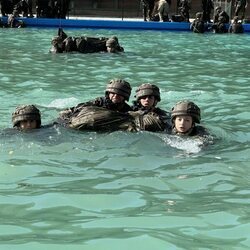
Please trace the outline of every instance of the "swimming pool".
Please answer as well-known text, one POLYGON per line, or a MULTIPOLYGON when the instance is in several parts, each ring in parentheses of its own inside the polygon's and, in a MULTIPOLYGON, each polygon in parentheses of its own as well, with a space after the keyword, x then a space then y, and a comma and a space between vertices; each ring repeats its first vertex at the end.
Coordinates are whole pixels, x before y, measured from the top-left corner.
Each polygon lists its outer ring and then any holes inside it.
POLYGON ((250 139, 249 86, 249 67, 250 35, 238 35, 196 34, 184 32, 138 31, 76 29, 65 29, 66 33, 70 35, 108 36, 117 35, 121 44, 125 49, 125 54, 48 54, 51 39, 57 32, 56 28, 45 29, 30 28, 26 29, 0 29, 1 50, 0 57, 1 138, 0 145, 1 164, 0 199, 1 206, 0 249, 104 249, 202 249, 246 249, 250 246, 249 197, 249 143, 250 139), (43 124, 48 124, 56 118, 60 110, 102 95, 108 80, 116 77, 128 80, 133 88, 130 103, 133 99, 135 88, 146 81, 156 83, 161 89, 162 100, 158 106, 168 110, 180 99, 194 100, 202 109, 202 122, 217 138, 214 145, 201 149, 195 141, 173 138, 161 133, 132 133, 118 132, 101 134, 68 130, 64 128, 46 129, 28 133, 5 133, 5 129, 11 127, 11 114, 17 105, 25 103, 34 103, 41 109, 43 124))

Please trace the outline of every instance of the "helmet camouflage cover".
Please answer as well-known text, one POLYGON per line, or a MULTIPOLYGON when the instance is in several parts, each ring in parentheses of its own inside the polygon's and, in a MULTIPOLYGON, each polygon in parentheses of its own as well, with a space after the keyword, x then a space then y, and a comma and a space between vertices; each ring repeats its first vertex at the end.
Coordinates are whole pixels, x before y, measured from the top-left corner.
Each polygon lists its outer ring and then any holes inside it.
POLYGON ((118 38, 114 36, 114 37, 109 38, 106 42, 106 46, 108 47, 111 47, 115 48, 119 46, 118 39, 118 38))
POLYGON ((51 41, 51 44, 55 46, 55 45, 63 43, 63 39, 59 36, 54 36, 51 41))
POLYGON ((126 100, 128 101, 131 93, 131 87, 129 83, 127 81, 119 79, 111 79, 109 83, 106 88, 105 95, 107 96, 110 92, 113 93, 123 96, 125 99, 126 100))
POLYGON ((159 101, 161 100, 160 95, 160 91, 158 87, 156 85, 148 83, 146 83, 141 85, 140 85, 136 91, 136 95, 135 96, 137 100, 138 101, 141 97, 146 96, 153 96, 159 101))
POLYGON ((196 123, 200 123, 201 118, 200 109, 196 104, 190 101, 181 101, 177 103, 176 103, 174 107, 173 106, 171 114, 171 118, 172 122, 174 120, 176 116, 183 115, 188 115, 192 117, 194 122, 196 123))
POLYGON ((13 127, 18 126, 19 122, 26 120, 36 120, 37 122, 37 127, 40 127, 41 125, 41 117, 39 109, 38 109, 33 105, 21 105, 16 108, 14 113, 12 113, 12 119, 13 127))

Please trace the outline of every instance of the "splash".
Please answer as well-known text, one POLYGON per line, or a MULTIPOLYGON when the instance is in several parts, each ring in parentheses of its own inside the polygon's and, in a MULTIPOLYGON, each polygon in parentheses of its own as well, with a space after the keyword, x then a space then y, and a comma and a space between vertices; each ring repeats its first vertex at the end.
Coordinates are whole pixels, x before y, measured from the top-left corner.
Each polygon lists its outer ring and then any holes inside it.
POLYGON ((164 135, 163 137, 162 135, 162 140, 168 145, 174 148, 182 150, 186 152, 187 153, 199 153, 204 146, 205 145, 204 142, 203 138, 197 137, 182 137, 174 135, 164 135))
POLYGON ((61 99, 56 99, 52 101, 52 102, 45 106, 52 108, 62 108, 74 106, 75 104, 79 102, 79 100, 78 99, 74 97, 69 97, 71 98, 61 99))

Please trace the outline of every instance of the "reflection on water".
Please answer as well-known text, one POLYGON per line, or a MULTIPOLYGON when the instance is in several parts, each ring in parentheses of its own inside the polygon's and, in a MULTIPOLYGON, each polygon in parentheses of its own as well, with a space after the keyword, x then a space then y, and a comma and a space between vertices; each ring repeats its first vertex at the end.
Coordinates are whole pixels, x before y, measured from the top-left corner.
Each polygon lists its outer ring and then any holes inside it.
POLYGON ((53 55, 48 53, 51 38, 56 34, 57 29, 0 29, 0 96, 1 100, 0 141, 1 170, 0 187, 1 218, 0 233, 0 249, 96 249, 192 249, 247 249, 250 245, 249 194, 250 116, 249 109, 249 35, 233 35, 201 34, 167 32, 71 29, 65 31, 70 35, 110 36, 117 35, 126 52, 122 55, 100 54, 67 54, 53 55), (211 131, 215 138, 214 143, 201 148, 199 141, 171 136, 161 133, 130 133, 120 132, 108 133, 78 132, 59 127, 53 127, 27 133, 20 133, 7 129, 11 127, 11 114, 17 105, 25 103, 34 103, 41 109, 43 123, 48 124, 57 117, 59 110, 102 95, 108 80, 115 77, 126 78, 133 87, 132 101, 135 87, 145 82, 155 82, 161 89, 162 101, 158 104, 162 108, 170 110, 174 103, 182 99, 191 99, 201 107, 203 124, 211 131))

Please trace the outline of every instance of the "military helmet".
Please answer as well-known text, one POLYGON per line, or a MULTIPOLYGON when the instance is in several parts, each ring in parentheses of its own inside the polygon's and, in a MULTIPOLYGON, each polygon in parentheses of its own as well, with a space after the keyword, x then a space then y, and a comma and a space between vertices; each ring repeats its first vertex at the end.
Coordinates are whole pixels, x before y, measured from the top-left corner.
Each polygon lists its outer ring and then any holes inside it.
POLYGON ((136 95, 135 96, 137 100, 138 101, 141 97, 146 96, 154 96, 158 102, 161 100, 160 95, 160 91, 158 87, 156 85, 148 83, 143 83, 145 84, 140 85, 136 91, 136 95))
POLYGON ((106 47, 110 47, 114 48, 119 46, 117 37, 113 37, 109 38, 106 42, 106 47))
POLYGON ((37 122, 37 127, 40 127, 41 125, 41 117, 39 109, 38 109, 33 105, 21 105, 16 108, 14 113, 12 113, 12 119, 13 127, 18 126, 19 122, 26 120, 36 120, 37 122))
POLYGON ((200 123, 201 118, 200 109, 196 104, 190 101, 181 101, 177 103, 176 103, 174 107, 173 106, 171 114, 171 118, 172 122, 174 120, 176 116, 183 115, 190 115, 195 123, 200 123))
POLYGON ((54 36, 51 41, 51 44, 54 45, 60 43, 64 42, 63 41, 62 37, 58 36, 54 36))
POLYGON ((110 92, 123 96, 128 102, 131 92, 131 88, 130 84, 126 81, 121 79, 111 79, 109 83, 106 88, 105 94, 107 97, 110 92))

